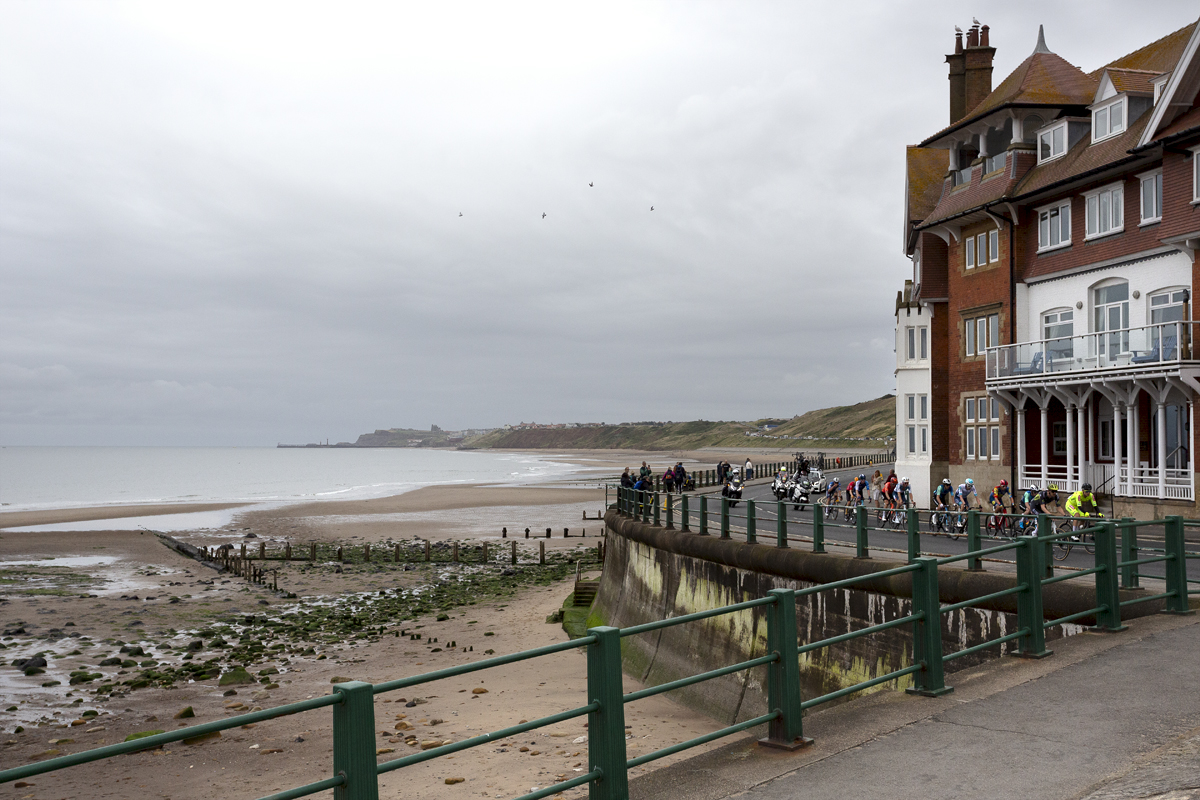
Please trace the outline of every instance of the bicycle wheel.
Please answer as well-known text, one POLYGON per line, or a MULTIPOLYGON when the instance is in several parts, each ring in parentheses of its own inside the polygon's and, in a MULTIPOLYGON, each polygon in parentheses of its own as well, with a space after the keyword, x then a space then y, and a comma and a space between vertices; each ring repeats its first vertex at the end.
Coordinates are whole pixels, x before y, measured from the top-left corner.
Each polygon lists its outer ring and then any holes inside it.
POLYGON ((952 525, 947 535, 954 540, 960 540, 965 534, 967 523, 967 516, 960 512, 955 514, 952 525))
POLYGON ((1053 549, 1053 558, 1057 561, 1062 561, 1066 559, 1072 548, 1072 543, 1068 540, 1057 540, 1053 549))
POLYGON ((928 530, 932 533, 936 533, 941 530, 941 513, 935 510, 930 513, 928 520, 928 530))
POLYGON ((987 516, 986 529, 991 536, 997 536, 1002 534, 1003 518, 994 513, 987 516))

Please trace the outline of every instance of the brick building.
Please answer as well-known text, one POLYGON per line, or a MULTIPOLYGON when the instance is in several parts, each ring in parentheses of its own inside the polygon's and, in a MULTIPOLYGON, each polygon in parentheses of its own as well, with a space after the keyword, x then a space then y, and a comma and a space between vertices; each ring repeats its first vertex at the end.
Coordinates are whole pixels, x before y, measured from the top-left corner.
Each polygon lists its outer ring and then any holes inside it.
POLYGON ((1197 22, 1087 73, 1050 50, 1040 29, 1034 51, 993 90, 989 28, 978 25, 957 36, 949 63, 950 125, 907 150, 905 248, 914 272, 896 301, 898 471, 912 477, 920 505, 927 505, 931 485, 947 476, 956 484, 973 477, 984 497, 1002 477, 1019 486, 1056 484, 1070 492, 1089 481, 1116 512, 1145 518, 1174 513, 1194 516, 1197 436, 1193 408, 1200 389, 1200 361, 1190 301, 1200 246, 1200 29, 1197 22))

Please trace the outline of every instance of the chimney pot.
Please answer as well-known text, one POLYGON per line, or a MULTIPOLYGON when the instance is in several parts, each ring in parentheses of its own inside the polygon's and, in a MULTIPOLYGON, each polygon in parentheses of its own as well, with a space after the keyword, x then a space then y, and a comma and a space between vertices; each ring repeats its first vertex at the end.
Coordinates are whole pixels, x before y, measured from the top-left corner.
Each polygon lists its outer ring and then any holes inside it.
POLYGON ((980 30, 980 47, 989 47, 989 25, 983 25, 980 30))
POLYGON ((962 31, 956 31, 955 38, 956 39, 954 53, 956 54, 960 54, 963 52, 963 48, 962 31))
POLYGON ((972 25, 967 34, 967 48, 979 47, 979 27, 976 25, 972 25))

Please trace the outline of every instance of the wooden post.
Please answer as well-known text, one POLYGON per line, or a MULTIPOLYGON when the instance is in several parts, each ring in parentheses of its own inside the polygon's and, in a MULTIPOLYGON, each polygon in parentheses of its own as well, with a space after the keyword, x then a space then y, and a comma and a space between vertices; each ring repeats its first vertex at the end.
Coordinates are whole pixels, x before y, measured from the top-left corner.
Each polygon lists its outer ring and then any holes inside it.
POLYGON ((316 543, 310 543, 310 550, 309 561, 315 563, 317 555, 317 547, 316 543))
POLYGON ((456 563, 459 561, 459 553, 458 542, 456 541, 452 543, 452 561, 456 563))
POLYGON ((482 547, 482 562, 487 564, 488 560, 488 544, 485 540, 482 547))
POLYGON ((424 556, 426 562, 430 562, 431 558, 431 543, 426 539, 424 549, 424 556))
POLYGON ((240 556, 243 560, 247 558, 247 545, 243 542, 240 549, 240 556))
POLYGON ((258 555, 260 561, 265 560, 266 556, 266 542, 260 542, 259 545, 259 557, 258 555))
POLYGON ((343 550, 342 546, 338 546, 336 553, 336 556, 339 563, 343 562, 343 550))
POLYGON ((548 527, 547 529, 546 527, 546 533, 545 538, 550 540, 551 536, 551 531, 552 529, 548 527))
POLYGON ((370 543, 364 543, 364 562, 370 563, 371 559, 370 550, 370 543))
POLYGON ((507 528, 503 526, 502 531, 502 538, 507 538, 507 528))
POLYGON ((400 546, 398 543, 394 545, 394 562, 399 564, 400 560, 400 546))
POLYGON ((517 563, 517 544, 514 540, 511 543, 511 564, 516 565, 517 563))
POLYGON ((539 541, 539 563, 545 565, 545 546, 544 541, 539 541))
POLYGON ((286 542, 285 541, 284 558, 286 561, 290 561, 292 558, 292 554, 290 541, 286 542))

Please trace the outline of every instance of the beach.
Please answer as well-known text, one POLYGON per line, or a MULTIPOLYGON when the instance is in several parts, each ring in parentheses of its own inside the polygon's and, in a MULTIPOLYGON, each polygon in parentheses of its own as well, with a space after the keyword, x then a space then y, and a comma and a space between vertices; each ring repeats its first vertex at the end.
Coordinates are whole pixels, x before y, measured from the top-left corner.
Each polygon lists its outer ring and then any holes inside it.
MULTIPOLYGON (((605 492, 597 479, 646 462, 659 469, 680 460, 710 469, 713 455, 604 453, 565 453, 584 469, 540 483, 432 485, 390 496, 271 505, 187 504, 0 512, 0 626, 3 649, 0 757, 5 767, 120 741, 133 732, 163 730, 326 694, 335 678, 379 682, 569 639, 561 624, 549 621, 571 593, 576 566, 596 577, 605 492), (219 510, 232 515, 219 529, 173 530, 171 538, 201 546, 292 546, 298 554, 314 544, 344 547, 345 558, 267 562, 268 584, 250 582, 177 553, 154 532, 154 513, 219 510), (13 531, 31 524, 139 519, 137 530, 13 531), (254 683, 220 686, 219 676, 244 664, 254 683), (41 653, 47 661, 42 671, 27 675, 10 663, 41 653), (464 563, 450 562, 450 543, 459 547, 464 563), (489 563, 478 563, 483 542, 489 543, 489 563), (510 565, 512 540, 518 544, 519 565, 510 565), (432 563, 423 560, 425 542, 434 547, 432 563), (371 562, 361 559, 366 543, 374 548, 371 562), (196 717, 175 719, 188 706, 196 717)), ((226 732, 220 738, 169 747, 29 779, 15 797, 165 798, 256 797, 329 775, 331 713, 325 709, 226 732)), ((453 741, 585 704, 586 674, 583 653, 573 651, 377 698, 375 707, 379 760, 399 757, 432 740, 453 741)), ((383 797, 511 797, 587 771, 586 719, 581 718, 383 776, 383 797)), ((631 756, 716 730, 719 724, 656 695, 627 708, 631 756)), ((675 760, 669 757, 640 769, 652 769, 675 760)), ((585 797, 585 788, 564 796, 585 797)))

